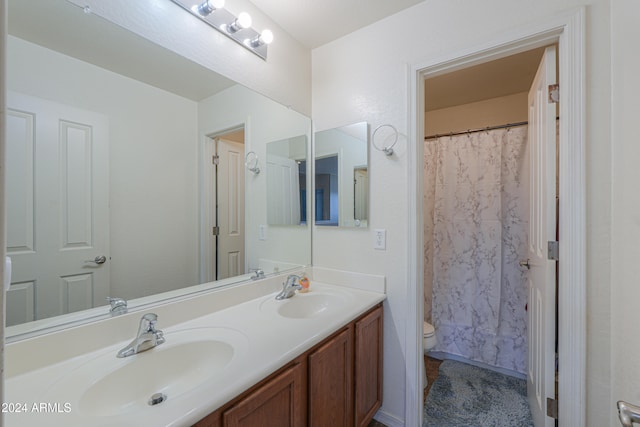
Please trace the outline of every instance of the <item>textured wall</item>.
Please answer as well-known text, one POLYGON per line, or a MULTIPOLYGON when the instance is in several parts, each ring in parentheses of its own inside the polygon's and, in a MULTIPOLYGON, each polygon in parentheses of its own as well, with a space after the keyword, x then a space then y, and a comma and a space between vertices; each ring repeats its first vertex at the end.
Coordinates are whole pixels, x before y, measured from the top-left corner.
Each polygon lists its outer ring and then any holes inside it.
MULTIPOLYGON (((640 406, 640 364, 638 358, 640 343, 636 338, 638 334, 637 321, 637 302, 640 298, 640 287, 637 282, 640 275, 640 266, 638 262, 640 235, 640 194, 637 187, 640 176, 638 161, 640 157, 640 145, 638 141, 638 128, 640 83, 637 78, 640 73, 640 58, 637 54, 637 43, 640 38, 640 28, 637 21, 640 16, 640 3, 636 0, 613 0, 612 5, 612 38, 611 42, 612 58, 612 143, 613 147, 612 178, 612 278, 611 282, 612 382, 611 406, 618 400, 624 400, 640 406)), ((594 324, 602 321, 597 314, 593 319, 594 324)), ((594 255, 602 254, 599 247, 594 255)), ((611 426, 620 424, 613 420, 611 426)))
POLYGON ((468 0, 429 0, 313 51, 313 120, 317 130, 363 120, 370 121, 372 128, 385 123, 394 124, 402 134, 394 157, 390 158, 372 150, 370 160, 371 210, 369 230, 314 230, 314 265, 386 275, 388 297, 385 321, 385 398, 382 410, 385 415, 401 423, 405 418, 405 361, 409 337, 405 336, 407 317, 407 308, 415 294, 415 283, 408 283, 407 257, 409 193, 408 170, 415 161, 406 154, 408 128, 414 118, 408 117, 408 65, 433 60, 454 52, 481 46, 496 34, 540 22, 561 12, 580 6, 587 6, 587 74, 586 146, 587 150, 588 289, 587 408, 588 424, 592 426, 611 425, 609 329, 610 256, 609 251, 610 217, 610 96, 608 91, 610 79, 609 0, 545 0, 534 2, 495 0, 476 2, 468 0), (387 228, 387 251, 374 250, 371 229, 387 228))

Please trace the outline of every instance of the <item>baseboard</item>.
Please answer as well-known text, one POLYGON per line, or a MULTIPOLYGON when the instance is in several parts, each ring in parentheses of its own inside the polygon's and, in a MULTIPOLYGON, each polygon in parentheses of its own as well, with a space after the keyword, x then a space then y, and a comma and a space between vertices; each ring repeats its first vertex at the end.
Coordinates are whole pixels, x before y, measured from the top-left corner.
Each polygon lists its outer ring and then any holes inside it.
POLYGON ((374 417, 375 420, 389 427, 406 427, 404 420, 396 417, 396 416, 383 411, 384 410, 379 410, 374 417))

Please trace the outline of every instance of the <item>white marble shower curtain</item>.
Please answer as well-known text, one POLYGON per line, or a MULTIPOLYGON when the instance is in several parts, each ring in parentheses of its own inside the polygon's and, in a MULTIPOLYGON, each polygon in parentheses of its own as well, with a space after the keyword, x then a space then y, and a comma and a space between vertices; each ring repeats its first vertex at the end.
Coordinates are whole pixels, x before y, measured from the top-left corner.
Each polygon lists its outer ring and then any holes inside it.
POLYGON ((445 352, 494 366, 525 373, 527 348, 526 333, 527 271, 518 265, 527 254, 528 208, 528 174, 527 126, 517 128, 493 130, 435 139, 425 141, 424 160, 425 264, 425 318, 434 324, 438 343, 435 350, 445 352))

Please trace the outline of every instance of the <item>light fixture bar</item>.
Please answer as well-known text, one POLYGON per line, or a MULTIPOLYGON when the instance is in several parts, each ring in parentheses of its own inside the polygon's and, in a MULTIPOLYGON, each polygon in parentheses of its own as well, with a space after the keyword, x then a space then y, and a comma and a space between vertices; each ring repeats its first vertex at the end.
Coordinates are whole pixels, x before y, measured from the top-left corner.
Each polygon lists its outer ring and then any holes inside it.
POLYGON ((263 31, 262 34, 251 27, 251 20, 247 13, 242 13, 237 17, 219 5, 224 5, 224 1, 216 0, 171 0, 189 13, 238 43, 264 60, 267 60, 267 46, 273 38, 272 33, 268 30, 263 31), (268 37, 264 37, 265 31, 268 37))

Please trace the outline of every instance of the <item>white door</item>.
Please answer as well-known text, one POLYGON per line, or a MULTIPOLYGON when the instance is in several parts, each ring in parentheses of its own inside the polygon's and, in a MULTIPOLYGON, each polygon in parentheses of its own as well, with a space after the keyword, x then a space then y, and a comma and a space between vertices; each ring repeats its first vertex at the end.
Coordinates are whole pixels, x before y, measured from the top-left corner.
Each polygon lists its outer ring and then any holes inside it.
POLYGON ((7 325, 46 318, 105 304, 109 291, 108 150, 108 120, 105 116, 38 98, 15 93, 8 93, 6 170, 7 174, 7 254, 11 257, 13 266, 11 286, 7 294, 7 325), (104 255, 105 263, 89 262, 104 255))
POLYGON ((549 103, 549 85, 556 84, 556 51, 554 46, 546 49, 529 93, 529 141, 531 165, 530 192, 530 224, 528 254, 530 269, 529 276, 528 329, 528 396, 535 427, 554 426, 554 420, 546 415, 547 398, 555 398, 555 311, 556 261, 548 260, 548 241, 556 241, 556 103, 549 103))
POLYGON ((299 166, 295 160, 271 154, 267 156, 267 220, 269 225, 299 225, 301 221, 300 210, 300 197, 299 166))
POLYGON ((223 279, 245 273, 245 235, 244 231, 245 213, 244 179, 245 175, 244 162, 244 144, 218 139, 217 144, 218 163, 217 178, 217 223, 219 228, 217 254, 217 279, 223 279))

